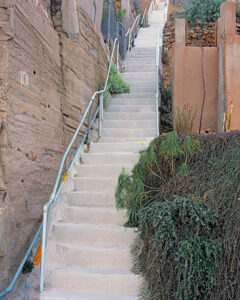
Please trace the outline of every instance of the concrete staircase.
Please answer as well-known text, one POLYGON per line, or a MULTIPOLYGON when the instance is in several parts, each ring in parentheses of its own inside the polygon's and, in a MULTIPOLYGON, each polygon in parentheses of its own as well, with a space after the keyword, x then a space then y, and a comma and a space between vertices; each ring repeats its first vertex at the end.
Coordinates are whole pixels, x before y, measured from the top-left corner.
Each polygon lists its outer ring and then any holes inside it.
POLYGON ((124 222, 124 212, 115 210, 115 203, 114 194, 118 176, 124 166, 126 170, 130 171, 138 160, 140 150, 144 149, 156 135, 156 110, 155 106, 156 84, 156 71, 155 67, 157 30, 155 26, 141 30, 136 42, 136 46, 127 57, 127 72, 121 75, 131 85, 131 93, 113 96, 111 104, 105 113, 102 131, 102 137, 98 143, 93 143, 89 153, 82 153, 80 158, 75 167, 75 176, 69 179, 74 191, 66 192, 67 200, 57 208, 61 213, 55 218, 48 240, 45 283, 45 292, 40 298, 46 300, 69 300, 73 299, 98 300, 134 300, 138 298, 140 279, 131 272, 130 246, 133 241, 135 233, 133 229, 127 229, 122 226, 124 222))

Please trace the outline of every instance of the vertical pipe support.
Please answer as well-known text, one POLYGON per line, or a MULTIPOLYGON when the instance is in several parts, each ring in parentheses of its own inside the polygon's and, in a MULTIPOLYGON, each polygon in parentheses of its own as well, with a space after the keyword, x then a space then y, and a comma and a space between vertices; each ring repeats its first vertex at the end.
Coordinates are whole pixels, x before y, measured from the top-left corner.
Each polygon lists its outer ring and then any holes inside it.
POLYGON ((111 19, 111 0, 108 0, 108 20, 107 35, 107 43, 109 49, 110 46, 110 35, 111 19))

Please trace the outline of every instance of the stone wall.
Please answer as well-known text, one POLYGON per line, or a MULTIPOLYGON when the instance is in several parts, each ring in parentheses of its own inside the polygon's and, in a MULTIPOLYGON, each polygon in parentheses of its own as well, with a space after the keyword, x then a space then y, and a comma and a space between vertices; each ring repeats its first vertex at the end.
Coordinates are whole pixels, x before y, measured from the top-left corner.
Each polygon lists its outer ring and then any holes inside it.
POLYGON ((77 125, 93 92, 97 90, 103 83, 105 78, 108 56, 108 52, 99 30, 85 11, 81 8, 74 12, 73 1, 63 1, 66 6, 62 5, 60 0, 49 1, 43 0, 5 0, 0 2, 0 225, 2 230, 4 223, 4 232, 0 231, 0 290, 8 285, 26 250, 41 220, 43 204, 47 201, 54 181, 61 156, 73 130, 77 125))
POLYGON ((101 25, 103 8, 103 4, 104 0, 77 0, 77 2, 78 6, 84 10, 89 16, 92 20, 93 15, 94 5, 95 3, 96 10, 95 23, 97 27, 100 31, 101 28, 101 25))

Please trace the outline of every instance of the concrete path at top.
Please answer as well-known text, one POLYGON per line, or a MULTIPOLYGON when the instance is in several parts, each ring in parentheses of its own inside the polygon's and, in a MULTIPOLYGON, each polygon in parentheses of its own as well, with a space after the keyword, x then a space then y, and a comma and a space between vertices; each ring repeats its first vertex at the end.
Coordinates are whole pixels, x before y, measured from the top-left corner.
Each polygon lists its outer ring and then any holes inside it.
POLYGON ((160 40, 160 46, 162 46, 163 40, 163 29, 165 25, 166 19, 167 21, 167 15, 168 7, 167 2, 161 2, 159 5, 159 9, 154 11, 150 17, 149 23, 150 27, 142 29, 140 29, 138 38, 136 39, 135 46, 137 48, 147 48, 156 47, 158 31, 158 26, 159 28, 160 40))

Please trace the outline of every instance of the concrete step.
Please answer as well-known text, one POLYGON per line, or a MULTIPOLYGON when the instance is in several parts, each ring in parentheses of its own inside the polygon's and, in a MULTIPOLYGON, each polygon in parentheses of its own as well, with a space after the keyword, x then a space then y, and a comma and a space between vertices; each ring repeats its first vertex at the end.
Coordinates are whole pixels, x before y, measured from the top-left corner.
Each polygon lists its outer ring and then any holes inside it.
POLYGON ((151 87, 152 87, 152 86, 156 88, 156 79, 154 78, 146 78, 146 80, 143 76, 143 78, 132 78, 124 79, 130 86, 131 89, 132 84, 136 84, 140 85, 142 84, 146 85, 145 84, 151 87))
POLYGON ((155 105, 124 105, 126 106, 120 105, 110 105, 107 109, 107 111, 112 112, 155 112, 156 109, 155 105))
POLYGON ((83 268, 59 268, 51 273, 49 277, 48 281, 51 286, 51 289, 78 291, 89 293, 107 294, 108 295, 114 294, 129 295, 134 296, 138 294, 139 285, 139 281, 138 277, 129 271, 109 271, 95 270, 83 268))
POLYGON ((129 270, 133 267, 131 265, 132 261, 129 247, 111 247, 103 246, 81 245, 74 245, 70 244, 58 243, 56 246, 56 250, 57 254, 56 256, 57 262, 56 260, 57 265, 62 266, 76 267, 80 267, 92 269, 99 268, 97 269, 122 270, 129 270))
POLYGON ((44 293, 40 296, 40 300, 137 300, 140 298, 136 296, 124 296, 116 294, 115 295, 103 294, 103 295, 88 293, 77 292, 75 293, 68 291, 62 291, 60 292, 56 291, 53 291, 44 293))
POLYGON ((122 226, 114 225, 106 225, 84 224, 75 224, 62 222, 54 225, 53 232, 54 237, 57 242, 64 243, 68 243, 76 245, 80 245, 85 244, 95 246, 93 245, 118 246, 124 246, 129 247, 133 241, 135 234, 133 229, 127 228, 123 228, 122 226))
POLYGON ((150 61, 148 62, 152 62, 156 61, 156 53, 151 55, 149 54, 137 54, 137 55, 130 53, 127 57, 126 61, 136 61, 140 62, 142 60, 143 62, 150 61))
POLYGON ((102 125, 104 129, 105 128, 121 128, 132 129, 136 129, 145 128, 143 129, 150 128, 155 128, 153 127, 157 125, 156 124, 155 120, 121 120, 104 120, 102 125))
POLYGON ((143 73, 147 71, 152 72, 154 72, 156 68, 157 67, 149 65, 148 67, 147 67, 139 65, 137 66, 133 66, 127 65, 126 71, 129 72, 136 72, 143 73))
POLYGON ((131 72, 121 73, 121 77, 126 80, 129 79, 133 78, 137 78, 142 79, 140 78, 149 79, 155 79, 156 75, 156 72, 152 71, 154 72, 131 72))
POLYGON ((145 128, 135 129, 117 128, 103 128, 102 131, 102 136, 107 137, 144 137, 154 136, 152 135, 156 134, 156 128, 152 127, 153 128, 145 128))
POLYGON ((88 206, 95 207, 115 207, 115 191, 114 191, 110 193, 98 192, 89 191, 85 192, 79 191, 77 192, 73 192, 67 193, 67 197, 69 205, 73 206, 86 207, 90 207, 88 206))
POLYGON ((117 184, 117 178, 107 177, 99 178, 97 179, 93 177, 75 177, 72 179, 75 185, 75 191, 91 191, 100 192, 111 193, 115 191, 115 188, 117 184))
POLYGON ((148 92, 136 92, 136 93, 131 91, 130 93, 124 94, 112 94, 111 96, 112 100, 117 99, 151 99, 156 97, 156 93, 154 91, 148 92))
POLYGON ((156 120, 156 112, 118 112, 104 112, 104 120, 142 120, 156 120))
POLYGON ((112 143, 129 142, 138 142, 140 143, 145 142, 150 140, 148 139, 152 140, 156 137, 156 133, 155 135, 152 135, 152 137, 142 137, 144 136, 138 137, 101 137, 101 143, 112 143))
POLYGON ((118 211, 114 208, 106 207, 77 207, 73 206, 71 207, 67 207, 63 212, 64 222, 70 223, 81 224, 79 223, 100 224, 110 224, 123 225, 125 222, 125 212, 123 211, 118 211))
MULTIPOLYGON (((122 164, 111 164, 91 165, 85 165, 84 164, 76 166, 77 174, 78 177, 93 177, 97 178, 102 177, 102 178, 107 177, 114 177, 112 178, 118 177, 121 172, 123 168, 122 164)), ((125 170, 130 172, 133 166, 134 165, 130 164, 124 166, 125 170)), ((104 153, 107 151, 92 151, 91 149, 91 153, 104 153)), ((139 145, 140 143, 137 145, 139 150, 144 147, 140 147, 143 145, 139 145)), ((119 151, 119 148, 116 147, 116 151, 119 151)), ((106 147, 101 147, 103 148, 107 148, 103 143, 102 145, 106 147)), ((107 152, 114 152, 109 150, 108 150, 107 152)), ((126 149, 126 151, 129 150, 130 149, 126 149)), ((109 144, 106 145, 109 147, 109 144)))
POLYGON ((148 99, 143 98, 135 99, 130 99, 116 98, 112 99, 112 100, 111 104, 114 105, 146 105, 154 105, 156 103, 156 99, 157 98, 153 97, 148 99))
MULTIPOLYGON (((112 143, 101 143, 103 142, 96 143, 92 143, 91 145, 90 152, 93 153, 103 153, 124 152, 133 152, 137 153, 142 150, 143 150, 147 147, 151 140, 149 139, 144 140, 146 141, 138 142, 122 142, 116 143, 118 142, 112 143)), ((122 165, 117 164, 119 165, 104 165, 104 169, 108 167, 109 167, 109 171, 107 170, 106 169, 107 174, 110 172, 114 173, 112 167, 118 167, 122 165)), ((128 165, 124 165, 127 170, 131 167, 132 167, 132 163, 128 165)), ((85 165, 80 165, 79 169, 81 169, 81 166, 83 167, 85 165)), ((106 173, 103 173, 103 177, 106 173)), ((90 167, 89 165, 85 167, 90 167)), ((102 167, 99 168, 102 169, 102 167)))
POLYGON ((123 166, 131 164, 135 164, 138 160, 139 158, 139 154, 135 153, 127 152, 121 153, 123 152, 115 152, 113 153, 83 153, 81 156, 81 160, 83 164, 90 165, 94 165, 111 164, 109 165, 116 164, 122 164, 123 166))
POLYGON ((135 87, 131 86, 131 93, 154 93, 152 94, 156 95, 156 86, 153 86, 153 85, 149 87, 135 87))
POLYGON ((134 88, 132 89, 143 88, 143 89, 148 88, 148 89, 150 88, 154 90, 155 93, 156 91, 156 83, 155 81, 147 82, 143 82, 133 81, 128 85, 130 85, 130 89, 134 88))

